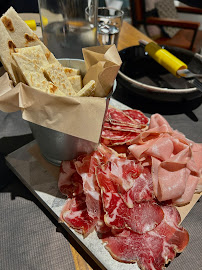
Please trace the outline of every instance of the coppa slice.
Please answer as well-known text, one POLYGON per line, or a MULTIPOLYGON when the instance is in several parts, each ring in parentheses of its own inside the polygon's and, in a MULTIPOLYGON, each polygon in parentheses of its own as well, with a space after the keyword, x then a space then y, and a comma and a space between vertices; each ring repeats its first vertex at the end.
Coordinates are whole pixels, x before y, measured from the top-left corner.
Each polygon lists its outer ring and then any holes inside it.
POLYGON ((175 207, 169 206, 163 206, 164 218, 162 222, 153 230, 144 234, 138 234, 134 232, 126 230, 112 236, 104 238, 102 242, 106 243, 105 247, 110 253, 113 258, 119 261, 127 263, 132 263, 137 262, 140 268, 146 270, 161 270, 164 268, 165 264, 174 259, 176 252, 182 252, 187 245, 189 240, 189 236, 187 231, 183 228, 178 226, 180 221, 180 217, 178 212, 175 207))
POLYGON ((83 182, 81 177, 77 172, 75 167, 73 161, 63 161, 61 164, 59 177, 58 182, 58 187, 61 193, 68 196, 70 198, 82 193, 83 193, 83 182))
POLYGON ((111 178, 110 169, 106 170, 107 165, 103 165, 104 169, 103 171, 99 166, 96 171, 96 175, 99 187, 101 188, 102 200, 104 209, 106 213, 104 219, 106 224, 110 227, 117 229, 121 229, 128 228, 136 232, 141 234, 153 229, 162 221, 163 217, 163 212, 159 206, 155 203, 150 201, 151 202, 139 203, 141 204, 135 203, 133 204, 133 208, 129 208, 124 202, 120 196, 117 191, 117 187, 112 183, 111 178))
POLYGON ((80 233, 82 233, 84 237, 85 237, 94 230, 97 220, 92 218, 88 215, 85 199, 86 199, 84 194, 80 194, 82 195, 77 195, 76 197, 67 200, 65 205, 61 213, 60 218, 73 228, 80 233))

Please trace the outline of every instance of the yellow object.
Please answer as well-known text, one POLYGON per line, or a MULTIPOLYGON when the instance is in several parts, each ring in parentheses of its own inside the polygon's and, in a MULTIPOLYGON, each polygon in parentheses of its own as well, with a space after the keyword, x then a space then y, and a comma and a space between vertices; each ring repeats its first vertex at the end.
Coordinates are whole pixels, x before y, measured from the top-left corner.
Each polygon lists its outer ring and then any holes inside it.
POLYGON ((36 29, 36 21, 34 20, 25 20, 25 22, 31 29, 35 31, 36 29))
MULTIPOLYGON (((25 22, 34 32, 36 30, 37 24, 35 20, 25 20, 25 22)), ((42 16, 42 20, 43 26, 46 26, 48 23, 48 19, 46 17, 42 16)))
POLYGON ((46 17, 42 16, 42 22, 43 26, 46 26, 48 23, 48 19, 46 17))
POLYGON ((177 73, 178 70, 183 69, 187 69, 187 65, 165 49, 163 49, 155 43, 153 42, 149 42, 145 47, 145 51, 156 61, 171 73, 177 77, 180 77, 177 73))

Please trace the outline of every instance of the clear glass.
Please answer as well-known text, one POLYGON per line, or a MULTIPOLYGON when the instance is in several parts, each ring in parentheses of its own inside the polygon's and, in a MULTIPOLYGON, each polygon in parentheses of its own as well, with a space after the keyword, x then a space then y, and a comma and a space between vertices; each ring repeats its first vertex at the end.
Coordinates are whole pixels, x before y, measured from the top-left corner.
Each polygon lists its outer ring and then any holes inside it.
POLYGON ((124 13, 122 10, 118 10, 113 8, 99 7, 98 10, 98 16, 97 14, 98 20, 98 24, 97 35, 98 41, 100 45, 108 45, 115 44, 117 47, 119 35, 121 29, 123 18, 124 13))
POLYGON ((58 58, 62 58, 83 59, 82 48, 97 45, 97 0, 38 0, 39 5, 39 9, 41 21, 43 40, 44 43, 54 55, 58 58), (88 7, 90 11, 90 16, 87 16, 85 11, 88 7))

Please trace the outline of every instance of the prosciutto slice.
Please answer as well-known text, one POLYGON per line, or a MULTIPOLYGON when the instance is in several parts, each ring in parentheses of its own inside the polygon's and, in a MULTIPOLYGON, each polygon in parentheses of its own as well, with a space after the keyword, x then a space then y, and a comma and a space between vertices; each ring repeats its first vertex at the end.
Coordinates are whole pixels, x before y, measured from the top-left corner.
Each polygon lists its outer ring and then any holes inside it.
POLYGON ((180 217, 178 212, 175 207, 169 206, 162 206, 164 214, 164 218, 160 224, 155 228, 151 231, 147 232, 143 234, 139 234, 132 231, 126 230, 121 231, 103 239, 104 244, 105 242, 105 247, 110 253, 112 257, 119 261, 127 263, 132 263, 137 262, 139 267, 146 270, 154 270, 152 269, 161 270, 164 268, 165 264, 174 259, 176 252, 182 252, 187 245, 189 240, 189 236, 187 231, 183 228, 178 226, 180 221, 180 217))

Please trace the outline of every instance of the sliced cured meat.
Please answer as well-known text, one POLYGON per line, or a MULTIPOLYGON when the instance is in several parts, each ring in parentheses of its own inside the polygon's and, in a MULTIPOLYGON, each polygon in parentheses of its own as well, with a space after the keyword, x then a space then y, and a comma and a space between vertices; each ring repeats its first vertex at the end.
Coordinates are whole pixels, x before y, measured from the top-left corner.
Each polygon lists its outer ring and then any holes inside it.
POLYGON ((119 140, 123 139, 124 140, 127 135, 131 133, 130 132, 126 132, 114 130, 108 129, 103 129, 102 134, 102 138, 111 140, 111 141, 115 140, 119 140))
POLYGON ((107 129, 115 130, 120 131, 127 131, 131 132, 140 133, 141 131, 141 129, 130 126, 122 125, 115 124, 117 125, 115 125, 109 122, 105 122, 104 124, 104 128, 107 129))
POLYGON ((151 201, 154 197, 154 192, 153 187, 152 176, 150 172, 150 169, 146 168, 144 168, 140 175, 136 178, 131 189, 130 189, 126 192, 122 192, 120 195, 125 203, 129 208, 132 208, 134 206, 134 202, 138 202, 138 203, 146 201, 151 201))
POLYGON ((121 190, 128 191, 133 186, 136 179, 140 174, 143 170, 143 168, 141 165, 137 164, 136 164, 134 160, 131 160, 116 158, 110 163, 110 170, 112 175, 117 177, 115 178, 112 177, 112 181, 115 182, 118 187, 119 192, 121 192, 121 190))
POLYGON ((124 125, 133 126, 141 126, 138 123, 129 116, 124 113, 123 111, 113 108, 108 108, 108 118, 111 123, 113 122, 114 124, 119 123, 123 125, 126 124, 124 125))
POLYGON ((137 137, 139 133, 126 131, 119 131, 115 130, 107 129, 104 128, 102 132, 102 138, 101 142, 102 142, 107 145, 111 146, 116 145, 128 144, 129 146, 134 139, 135 138, 137 137))
POLYGON ((121 198, 117 193, 104 193, 103 191, 102 198, 105 212, 106 212, 104 219, 106 224, 110 227, 117 229, 122 229, 127 228, 131 230, 140 234, 153 230, 162 220, 164 215, 162 210, 157 204, 152 202, 134 203, 132 208, 128 208, 121 198))
POLYGON ((88 215, 93 218, 97 218, 99 221, 101 214, 101 197, 100 190, 99 188, 94 174, 89 173, 85 173, 83 174, 82 175, 83 185, 83 189, 84 193, 86 196, 86 203, 88 215))
POLYGON ((183 228, 178 226, 180 219, 179 214, 175 208, 171 206, 164 206, 162 208, 164 212, 164 219, 155 229, 144 234, 139 234, 131 231, 125 230, 112 236, 104 238, 102 242, 106 243, 105 247, 110 253, 112 257, 119 261, 127 263, 132 263, 137 262, 139 267, 146 270, 154 270, 152 269, 161 270, 164 268, 165 264, 174 259, 176 252, 182 252, 187 245, 189 240, 188 232, 183 228))
MULTIPOLYGON (((144 131, 133 140, 132 145, 128 147, 129 151, 141 162, 147 161, 149 164, 149 158, 152 162, 152 175, 155 195, 159 201, 171 200, 177 204, 182 205, 183 202, 186 203, 188 198, 192 198, 193 194, 187 194, 187 190, 192 191, 197 181, 192 182, 188 181, 189 175, 198 177, 198 183, 200 183, 200 178, 202 167, 202 147, 187 139, 184 135, 177 131, 172 130, 167 121, 161 116, 156 114, 151 116, 150 127, 147 131, 144 131)), ((201 185, 197 184, 196 189, 201 185)))
POLYGON ((113 228, 120 229, 129 228, 134 231, 140 233, 144 233, 147 231, 151 230, 159 224, 163 218, 163 212, 159 206, 153 202, 146 202, 140 204, 133 202, 133 208, 128 208, 117 191, 117 186, 115 186, 111 180, 111 175, 107 169, 105 164, 103 171, 102 168, 97 168, 96 172, 97 180, 102 192, 102 200, 105 212, 106 212, 104 220, 107 225, 113 228))
POLYGON ((194 193, 198 184, 199 180, 199 178, 195 176, 191 175, 190 174, 185 185, 185 189, 184 193, 181 195, 182 196, 176 199, 173 199, 172 202, 175 205, 179 205, 177 206, 188 204, 192 199, 194 193))
POLYGON ((58 182, 58 187, 61 193, 68 196, 68 197, 72 197, 82 193, 83 191, 83 185, 81 176, 78 174, 74 165, 73 161, 63 161, 61 164, 59 177, 58 182))
POLYGON ((123 110, 124 114, 128 115, 131 118, 139 123, 144 125, 148 124, 149 120, 150 119, 146 117, 141 111, 137 110, 123 110))
POLYGON ((68 225, 80 233, 85 237, 93 231, 95 227, 97 220, 92 218, 88 215, 85 199, 86 199, 84 194, 81 194, 71 199, 67 199, 65 206, 64 206, 60 216, 61 220, 65 221, 68 225))

